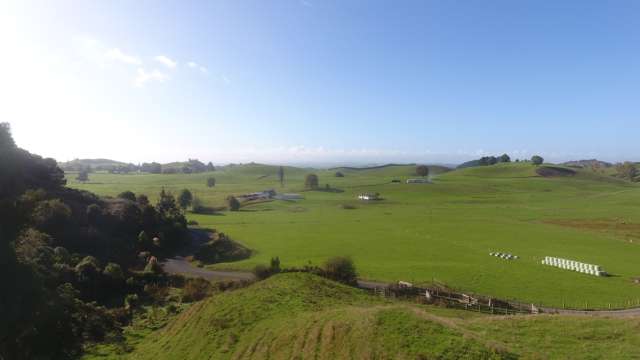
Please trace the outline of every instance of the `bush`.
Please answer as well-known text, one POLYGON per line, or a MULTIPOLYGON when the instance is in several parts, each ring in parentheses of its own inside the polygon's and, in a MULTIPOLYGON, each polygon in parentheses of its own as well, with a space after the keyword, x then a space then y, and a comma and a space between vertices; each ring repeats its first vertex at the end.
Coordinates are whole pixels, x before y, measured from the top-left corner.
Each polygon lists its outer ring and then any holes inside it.
POLYGON ((182 294, 182 302, 188 302, 199 301, 210 295, 212 291, 212 284, 208 281, 204 279, 200 278, 195 278, 191 279, 186 279, 182 294))
POLYGON ((429 173, 429 168, 425 165, 420 165, 416 166, 416 174, 423 177, 427 176, 429 173))
POLYGON ((338 172, 335 173, 335 177, 344 177, 344 174, 343 173, 338 171, 338 172))
POLYGON ((531 158, 531 162, 535 165, 541 165, 544 161, 545 160, 541 157, 537 155, 536 155, 531 158))
POLYGON ((307 174, 305 178, 305 188, 312 189, 317 189, 319 185, 319 180, 317 175, 315 174, 307 174))
POLYGON ((349 204, 342 204, 340 208, 348 210, 357 209, 357 206, 349 204))
POLYGON ((327 278, 350 285, 357 285, 357 274, 355 266, 351 258, 347 257, 334 257, 327 260, 323 266, 323 270, 327 278))
POLYGON ((240 208, 240 202, 233 196, 228 196, 227 199, 227 204, 230 211, 238 211, 240 208))
POLYGON ((213 177, 209 177, 207 180, 207 186, 210 187, 214 187, 216 183, 216 179, 213 177))
POLYGON ((108 278, 114 281, 121 282, 124 278, 124 274, 122 269, 120 265, 115 263, 114 263, 109 262, 105 267, 103 271, 103 275, 104 275, 108 278))
POLYGON ((125 191, 121 193, 116 197, 123 199, 129 200, 133 202, 135 202, 137 201, 136 196, 133 192, 129 191, 125 191))
POLYGON ((269 267, 259 264, 261 265, 256 265, 253 270, 253 274, 260 280, 263 280, 271 276, 272 274, 269 267))

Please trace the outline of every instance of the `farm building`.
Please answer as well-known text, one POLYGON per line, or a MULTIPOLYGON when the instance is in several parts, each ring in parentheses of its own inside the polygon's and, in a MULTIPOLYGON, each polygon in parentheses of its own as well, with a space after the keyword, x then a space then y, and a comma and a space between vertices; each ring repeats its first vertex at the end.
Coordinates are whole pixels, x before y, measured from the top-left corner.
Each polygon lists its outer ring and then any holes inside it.
POLYGON ((432 183, 430 179, 427 179, 420 178, 416 179, 407 179, 406 182, 408 184, 425 183, 432 183))
POLYGON ((380 200, 380 198, 379 193, 374 193, 366 192, 368 193, 363 193, 359 195, 358 194, 358 199, 366 201, 375 200, 380 200))

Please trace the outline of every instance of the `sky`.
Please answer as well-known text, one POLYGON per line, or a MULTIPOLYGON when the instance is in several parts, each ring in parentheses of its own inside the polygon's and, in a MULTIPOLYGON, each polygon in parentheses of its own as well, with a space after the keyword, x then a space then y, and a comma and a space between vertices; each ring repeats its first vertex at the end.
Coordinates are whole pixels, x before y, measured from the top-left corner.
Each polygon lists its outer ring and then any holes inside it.
POLYGON ((216 164, 251 161, 278 164, 376 164, 402 162, 454 164, 486 155, 507 153, 517 159, 539 154, 551 161, 596 158, 611 161, 640 160, 640 1, 443 0, 397 1, 246 0, 212 1, 3 1, 0 5, 0 121, 10 122, 17 144, 31 152, 63 161, 79 158, 108 158, 129 162, 166 162, 196 158, 216 164))

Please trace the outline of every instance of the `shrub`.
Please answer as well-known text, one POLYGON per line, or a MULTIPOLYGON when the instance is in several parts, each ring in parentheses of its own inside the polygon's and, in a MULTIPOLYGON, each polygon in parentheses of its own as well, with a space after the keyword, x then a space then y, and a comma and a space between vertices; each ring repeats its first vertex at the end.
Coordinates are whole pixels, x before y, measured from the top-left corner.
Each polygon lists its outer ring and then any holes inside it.
POLYGON ((149 205, 150 204, 149 200, 147 196, 143 194, 137 196, 137 202, 140 206, 144 207, 149 205))
POLYGON ((317 175, 315 174, 307 174, 305 178, 305 188, 312 189, 317 189, 319 185, 319 180, 317 175))
POLYGON ((535 155, 531 158, 531 162, 535 165, 541 165, 544 161, 545 160, 541 157, 537 155, 535 155))
POLYGON ((348 204, 342 204, 341 207, 343 209, 349 210, 356 209, 358 208, 354 205, 348 204))
POLYGON ((425 165, 418 165, 416 168, 416 174, 423 177, 428 175, 429 173, 429 168, 425 165))
POLYGON ((256 265, 253 270, 253 273, 258 279, 263 280, 271 276, 272 274, 269 267, 261 264, 260 265, 256 265))
POLYGON ((207 186, 210 187, 214 187, 216 183, 216 179, 213 177, 209 177, 207 180, 207 186))
POLYGON ((280 261, 279 257, 273 257, 275 258, 271 258, 270 265, 270 270, 272 274, 279 273, 281 270, 280 265, 280 261))
POLYGON ((131 311, 137 307, 139 302, 139 298, 137 294, 129 294, 125 296, 124 301, 124 306, 127 311, 131 311))
POLYGON ((133 202, 136 202, 136 195, 131 191, 124 191, 117 196, 118 198, 123 199, 129 200, 133 202))
POLYGON ((335 177, 344 177, 344 174, 341 172, 339 171, 335 173, 335 177))
POLYGON ((212 284, 208 281, 204 279, 200 278, 194 278, 190 279, 186 279, 182 294, 182 302, 188 302, 199 301, 210 295, 212 291, 212 284))
POLYGON ((227 204, 230 211, 238 211, 240 208, 240 202, 233 196, 228 196, 227 199, 227 204))
POLYGON ((351 285, 357 285, 357 274, 355 266, 351 258, 347 257, 334 257, 327 260, 324 265, 323 268, 326 277, 336 281, 351 285))
POLYGON ((185 210, 190 206, 191 206, 193 200, 193 196, 191 192, 187 189, 183 189, 179 195, 177 200, 180 207, 184 210, 185 210))
POLYGON ((105 267, 102 274, 114 281, 122 281, 124 278, 124 274, 122 269, 120 265, 115 263, 113 263, 109 262, 105 267))

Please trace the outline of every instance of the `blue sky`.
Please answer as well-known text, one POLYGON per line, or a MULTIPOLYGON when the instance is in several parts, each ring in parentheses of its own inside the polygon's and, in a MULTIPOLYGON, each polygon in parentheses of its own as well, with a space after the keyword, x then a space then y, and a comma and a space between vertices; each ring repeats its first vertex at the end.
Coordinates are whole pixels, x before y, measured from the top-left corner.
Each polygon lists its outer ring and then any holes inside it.
POLYGON ((0 5, 0 40, 4 46, 0 67, 0 95, 6 104, 0 107, 0 119, 11 122, 18 145, 34 152, 61 160, 102 156, 131 162, 180 160, 193 157, 216 163, 257 161, 272 163, 316 164, 406 162, 457 163, 483 155, 508 153, 515 157, 528 157, 535 153, 554 161, 595 157, 612 161, 639 160, 640 94, 640 1, 341 1, 295 0, 287 1, 10 1, 0 5))

